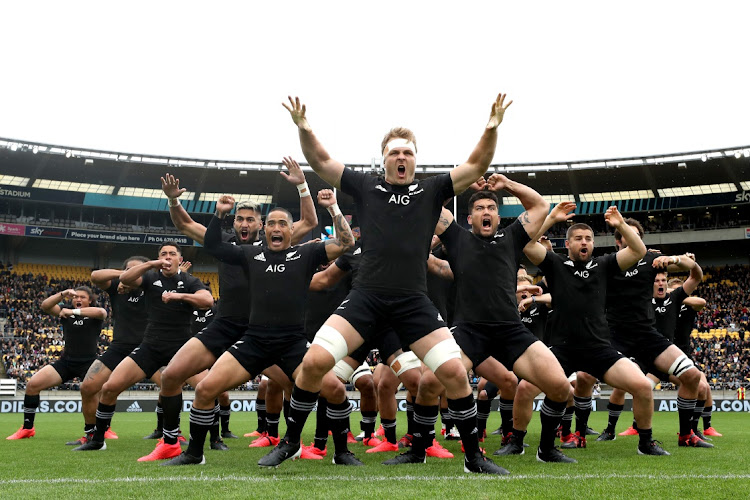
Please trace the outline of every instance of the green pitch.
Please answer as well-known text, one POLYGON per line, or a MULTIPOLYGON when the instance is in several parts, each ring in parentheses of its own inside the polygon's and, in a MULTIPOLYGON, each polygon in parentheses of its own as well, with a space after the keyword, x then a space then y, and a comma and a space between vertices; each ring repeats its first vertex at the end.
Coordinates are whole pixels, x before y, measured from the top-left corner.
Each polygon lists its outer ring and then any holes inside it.
MULTIPOLYGON (((216 497, 330 499, 346 497, 355 500, 370 498, 569 498, 746 498, 750 489, 750 415, 746 413, 715 413, 712 425, 725 435, 714 439, 715 449, 677 448, 677 413, 657 413, 654 418, 655 438, 661 440, 672 457, 645 457, 636 454, 637 437, 619 437, 613 443, 590 440, 588 449, 567 450, 568 455, 579 460, 579 464, 538 464, 534 454, 540 428, 536 413, 526 441, 531 444, 525 455, 496 460, 512 474, 498 479, 464 474, 459 443, 452 441, 442 443, 457 456, 453 460, 429 459, 426 465, 384 466, 379 463, 396 453, 366 454, 362 444, 349 445, 366 467, 342 467, 331 464, 332 443, 329 439, 329 455, 324 460, 287 462, 277 469, 260 469, 256 463, 269 449, 248 449, 249 438, 226 440, 231 451, 205 451, 205 466, 161 467, 156 463, 138 463, 136 459, 152 451, 155 442, 141 439, 154 428, 155 414, 117 413, 112 426, 121 439, 108 441, 107 451, 75 452, 63 444, 82 435, 82 416, 71 414, 37 414, 36 421, 37 436, 27 440, 1 441, 0 476, 0 498, 51 499, 75 497, 148 498, 199 498, 216 497)), ((254 413, 232 413, 232 431, 239 436, 256 428, 254 413)), ((4 414, 0 416, 1 435, 8 436, 20 426, 22 414, 4 414)), ((592 413, 590 425, 600 431, 606 424, 607 412, 592 413)), ((499 436, 490 436, 483 445, 489 455, 499 447, 499 436)), ((306 445, 311 442, 314 426, 313 413, 303 434, 306 445)), ((630 425, 631 413, 622 413, 619 431, 630 425)), ((499 414, 493 412, 487 430, 494 430, 499 424, 499 414)), ((405 414, 399 413, 398 434, 405 432, 405 414)), ((359 413, 353 413, 351 426, 358 432, 359 413)), ((183 413, 182 420, 187 430, 188 415, 183 413)))

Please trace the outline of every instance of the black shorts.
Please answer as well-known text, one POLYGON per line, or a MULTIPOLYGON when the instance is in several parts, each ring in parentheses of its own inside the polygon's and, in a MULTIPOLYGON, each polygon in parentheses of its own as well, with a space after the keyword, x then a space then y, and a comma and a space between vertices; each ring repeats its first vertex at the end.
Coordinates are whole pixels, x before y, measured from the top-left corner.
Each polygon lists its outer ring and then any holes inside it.
POLYGON ((566 375, 579 371, 585 372, 601 380, 606 372, 618 361, 625 357, 610 345, 601 344, 596 346, 581 348, 564 345, 552 346, 550 349, 557 358, 561 365, 566 375))
POLYGON ((613 347, 627 357, 636 360, 642 368, 644 372, 655 374, 659 371, 654 364, 654 360, 668 348, 672 343, 654 328, 638 330, 629 330, 624 327, 610 327, 611 337, 611 343, 613 347))
POLYGON ((90 366, 95 360, 95 358, 87 359, 73 359, 63 356, 53 363, 52 366, 58 373, 62 379, 63 383, 69 381, 77 377, 78 379, 83 380, 90 366))
POLYGON ((395 331, 401 344, 408 346, 436 330, 446 326, 438 310, 426 295, 417 294, 406 296, 390 296, 378 294, 357 289, 352 289, 343 303, 333 312, 348 321, 366 342, 375 341, 384 333, 389 325, 395 331))
POLYGON ((107 349, 108 350, 97 359, 104 364, 109 370, 114 371, 118 364, 132 352, 139 345, 112 343, 107 349))
POLYGON ((273 334, 265 330, 261 331, 253 329, 248 329, 241 339, 225 351, 233 356, 253 378, 272 365, 278 365, 291 380, 293 380, 292 374, 300 364, 310 345, 305 336, 305 332, 301 330, 295 334, 287 331, 283 334, 273 334))
POLYGON ((459 323, 453 331, 454 338, 463 351, 472 362, 475 368, 488 358, 493 357, 499 362, 504 365, 507 370, 512 371, 514 363, 532 344, 540 340, 522 324, 504 324, 459 323))
POLYGON ((202 342, 206 348, 218 359, 227 349, 241 339, 249 327, 247 321, 242 322, 227 318, 217 317, 209 325, 198 332, 194 337, 202 342))
POLYGON ((350 355, 350 357, 362 364, 373 349, 378 349, 381 361, 386 365, 387 359, 399 350, 407 351, 411 349, 402 346, 398 337, 392 328, 387 327, 381 334, 377 335, 375 340, 370 342, 365 342, 350 355))
POLYGON ((161 367, 167 366, 169 362, 185 343, 187 339, 183 340, 170 342, 166 341, 161 341, 157 344, 144 342, 134 349, 129 355, 144 372, 147 378, 151 378, 161 367))

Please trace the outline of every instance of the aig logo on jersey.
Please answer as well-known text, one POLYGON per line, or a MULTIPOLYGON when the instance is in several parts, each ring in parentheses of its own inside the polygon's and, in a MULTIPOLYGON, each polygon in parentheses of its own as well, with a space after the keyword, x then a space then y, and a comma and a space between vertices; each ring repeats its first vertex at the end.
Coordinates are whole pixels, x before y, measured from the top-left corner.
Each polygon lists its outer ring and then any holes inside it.
POLYGON ((267 273, 269 272, 276 273, 281 273, 285 271, 285 264, 271 264, 266 268, 265 272, 267 273))
POLYGON ((392 194, 388 201, 388 203, 392 203, 401 205, 405 206, 409 204, 410 203, 410 199, 409 195, 406 195, 392 194))

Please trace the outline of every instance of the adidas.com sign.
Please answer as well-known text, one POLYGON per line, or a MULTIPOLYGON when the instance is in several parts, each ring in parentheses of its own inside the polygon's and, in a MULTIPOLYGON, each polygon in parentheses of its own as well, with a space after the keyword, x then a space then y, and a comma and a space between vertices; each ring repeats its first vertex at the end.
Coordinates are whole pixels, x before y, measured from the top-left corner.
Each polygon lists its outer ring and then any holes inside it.
POLYGON ((141 407, 137 401, 134 401, 126 410, 126 412, 141 412, 143 411, 141 407))

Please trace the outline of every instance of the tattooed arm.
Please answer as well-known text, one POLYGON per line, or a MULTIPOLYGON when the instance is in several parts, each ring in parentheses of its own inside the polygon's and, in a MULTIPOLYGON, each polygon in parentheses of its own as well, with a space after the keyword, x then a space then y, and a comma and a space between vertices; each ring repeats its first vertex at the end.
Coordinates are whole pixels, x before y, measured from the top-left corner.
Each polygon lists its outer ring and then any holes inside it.
POLYGON ((325 189, 318 192, 318 204, 327 209, 333 220, 333 225, 335 233, 335 237, 325 241, 325 247, 328 260, 334 260, 354 247, 354 238, 349 225, 342 214, 337 204, 335 196, 332 190, 325 189))
POLYGON ((442 208, 441 214, 439 216, 438 222, 435 229, 434 234, 440 236, 450 225, 454 220, 452 213, 446 208, 442 208))
POLYGON ((427 268, 429 272, 442 278, 448 280, 453 280, 454 276, 452 270, 448 261, 439 258, 432 254, 429 254, 427 262, 427 268))
POLYGON ((523 184, 511 180, 501 174, 496 173, 490 176, 487 183, 491 191, 499 191, 504 190, 519 199, 525 210, 518 218, 529 237, 533 239, 538 232, 549 211, 549 203, 537 192, 533 189, 523 184))

